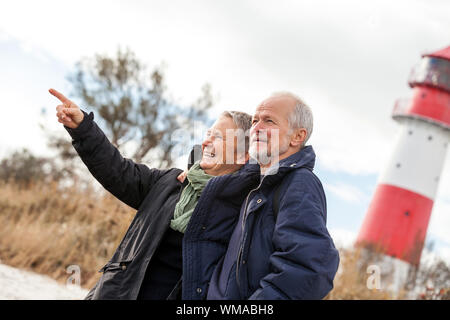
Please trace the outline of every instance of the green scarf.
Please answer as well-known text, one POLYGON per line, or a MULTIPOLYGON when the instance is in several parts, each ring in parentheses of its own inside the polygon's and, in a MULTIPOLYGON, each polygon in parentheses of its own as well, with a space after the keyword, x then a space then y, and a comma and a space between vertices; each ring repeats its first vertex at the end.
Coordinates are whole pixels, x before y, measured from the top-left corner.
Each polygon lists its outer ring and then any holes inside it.
POLYGON ((187 178, 189 182, 183 190, 181 194, 180 198, 175 207, 174 214, 174 219, 171 220, 170 227, 174 230, 184 233, 200 196, 203 190, 207 183, 213 176, 206 174, 200 167, 199 162, 196 162, 190 169, 187 174, 187 178))

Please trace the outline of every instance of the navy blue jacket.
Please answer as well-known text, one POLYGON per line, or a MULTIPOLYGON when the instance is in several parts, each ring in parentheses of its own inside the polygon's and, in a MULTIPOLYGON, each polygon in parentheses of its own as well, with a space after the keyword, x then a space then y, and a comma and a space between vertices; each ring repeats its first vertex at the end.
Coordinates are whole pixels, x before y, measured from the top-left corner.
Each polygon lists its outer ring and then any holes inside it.
POLYGON ((245 176, 250 183, 255 183, 254 177, 261 179, 256 165, 246 164, 237 174, 213 178, 199 200, 184 239, 183 248, 183 272, 188 271, 182 278, 193 280, 198 289, 191 288, 189 283, 184 283, 183 298, 192 298, 184 291, 195 292, 202 296, 206 287, 208 299, 323 299, 333 287, 333 280, 339 264, 339 255, 326 228, 326 198, 320 181, 312 172, 315 160, 315 154, 311 146, 307 146, 297 153, 280 161, 277 174, 266 175, 254 189, 249 193, 241 207, 238 223, 233 225, 224 223, 220 225, 219 217, 226 221, 221 212, 209 212, 208 205, 212 200, 206 191, 212 192, 216 187, 223 186, 225 180, 236 185, 236 190, 242 190, 246 184, 245 176), (273 208, 273 189, 281 182, 279 211, 275 222, 273 208), (222 249, 227 243, 222 243, 219 251, 217 241, 210 241, 215 237, 219 240, 222 235, 229 235, 232 231, 225 254, 222 249), (193 225, 201 229, 201 225, 206 229, 202 233, 194 232, 193 225), (202 214, 205 218, 202 224, 197 223, 202 214), (204 261, 214 261, 209 265, 204 261))

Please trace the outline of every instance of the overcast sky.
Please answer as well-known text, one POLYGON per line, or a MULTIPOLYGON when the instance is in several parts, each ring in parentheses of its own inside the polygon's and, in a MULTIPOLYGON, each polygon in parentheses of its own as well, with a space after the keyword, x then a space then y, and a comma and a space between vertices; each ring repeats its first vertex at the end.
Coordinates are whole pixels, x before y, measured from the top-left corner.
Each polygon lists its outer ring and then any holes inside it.
MULTIPOLYGON (((41 108, 47 109, 51 115, 45 125, 65 135, 52 113, 58 102, 46 92, 51 86, 69 94, 71 88, 66 78, 80 58, 99 53, 114 54, 118 46, 131 48, 150 68, 163 63, 165 67, 166 83, 174 99, 181 103, 193 102, 206 82, 210 83, 217 101, 213 113, 228 109, 239 109, 252 113, 258 103, 274 91, 289 90, 302 97, 312 108, 315 118, 315 129, 310 141, 318 156, 316 171, 324 184, 328 201, 328 226, 334 236, 347 242, 353 240, 359 229, 375 188, 378 175, 391 152, 398 125, 390 118, 395 99, 410 97, 411 91, 407 84, 408 75, 423 53, 434 51, 450 45, 450 1, 283 1, 41 1, 0 2, 0 146, 0 157, 19 147, 25 146, 37 153, 47 153, 44 137, 37 125, 41 108)), ((436 242, 438 251, 450 257, 450 161, 447 157, 427 237, 436 242)))

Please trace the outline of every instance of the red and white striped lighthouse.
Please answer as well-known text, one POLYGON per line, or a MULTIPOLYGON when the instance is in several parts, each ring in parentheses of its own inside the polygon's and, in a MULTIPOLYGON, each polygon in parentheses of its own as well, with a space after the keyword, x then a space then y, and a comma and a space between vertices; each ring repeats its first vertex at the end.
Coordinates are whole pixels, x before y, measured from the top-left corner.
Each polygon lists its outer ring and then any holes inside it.
POLYGON ((392 116, 400 124, 400 130, 393 153, 384 171, 380 176, 376 190, 356 240, 356 245, 371 248, 375 248, 387 255, 405 261, 411 265, 418 266, 434 201, 450 138, 450 46, 437 52, 423 55, 422 60, 412 71, 409 80, 409 84, 412 88, 412 98, 407 101, 403 100, 397 101, 394 107, 392 116))

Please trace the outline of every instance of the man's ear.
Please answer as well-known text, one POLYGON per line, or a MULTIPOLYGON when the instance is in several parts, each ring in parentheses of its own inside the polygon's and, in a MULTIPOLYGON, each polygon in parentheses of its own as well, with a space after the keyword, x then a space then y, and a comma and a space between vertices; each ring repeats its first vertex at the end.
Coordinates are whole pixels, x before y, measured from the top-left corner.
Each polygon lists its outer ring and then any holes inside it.
POLYGON ((290 145, 294 147, 298 147, 302 145, 306 139, 307 131, 305 128, 297 128, 299 129, 295 129, 293 135, 292 134, 290 145))

